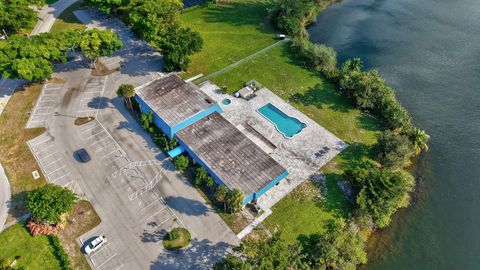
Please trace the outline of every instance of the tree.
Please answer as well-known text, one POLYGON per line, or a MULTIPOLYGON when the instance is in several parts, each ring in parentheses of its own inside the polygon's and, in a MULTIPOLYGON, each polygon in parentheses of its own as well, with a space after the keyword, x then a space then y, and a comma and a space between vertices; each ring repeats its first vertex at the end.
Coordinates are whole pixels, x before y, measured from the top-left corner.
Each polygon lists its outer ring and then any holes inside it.
POLYGON ((357 231, 353 225, 347 225, 343 219, 339 218, 339 219, 330 220, 327 224, 325 233, 312 235, 312 242, 311 247, 307 250, 309 259, 314 267, 314 269, 345 270, 356 270, 358 265, 367 263, 367 258, 365 250, 365 239, 359 235, 357 231))
POLYGON ((376 157, 379 162, 384 166, 390 168, 395 168, 402 167, 407 161, 412 153, 412 144, 408 137, 399 133, 390 130, 386 130, 379 135, 378 140, 376 147, 376 157))
POLYGON ((218 202, 222 202, 224 207, 224 213, 226 210, 226 201, 229 191, 227 187, 223 185, 218 185, 215 194, 215 198, 218 202))
POLYGON ((242 261, 241 259, 230 255, 223 258, 214 265, 213 269, 216 270, 248 270, 252 269, 251 265, 242 261))
POLYGON ((254 269, 273 269, 277 270, 302 269, 308 269, 308 265, 305 264, 306 255, 301 247, 297 244, 289 245, 282 239, 280 233, 275 233, 269 240, 259 239, 253 239, 245 241, 240 245, 239 249, 246 258, 246 263, 252 265, 254 269))
POLYGON ((75 194, 67 188, 63 188, 59 186, 52 184, 47 184, 39 188, 32 190, 28 195, 28 199, 27 206, 29 210, 33 216, 40 220, 48 222, 56 222, 60 220, 61 215, 71 210, 77 198, 75 194))
POLYGON ((359 167, 346 170, 343 177, 351 181, 357 193, 356 202, 361 212, 371 217, 376 226, 383 228, 389 224, 393 213, 400 208, 408 206, 410 198, 408 193, 412 191, 414 184, 413 176, 402 170, 389 170, 385 169, 381 170, 370 164, 368 167, 359 167))
POLYGON ((129 20, 132 30, 148 41, 159 41, 165 37, 170 32, 180 27, 180 23, 179 19, 181 8, 183 7, 183 3, 179 0, 132 0, 128 6, 129 14, 129 20))
POLYGON ((411 142, 412 142, 415 154, 416 155, 420 154, 421 151, 428 151, 429 149, 427 142, 429 141, 430 137, 426 132, 416 127, 413 127, 409 130, 408 135, 411 142))
POLYGON ((182 155, 176 157, 174 163, 175 167, 181 172, 185 171, 185 169, 187 169, 189 165, 189 160, 186 156, 182 155))
POLYGON ((318 71, 326 71, 335 69, 337 64, 337 54, 333 49, 322 44, 317 44, 313 43, 306 39, 295 39, 293 45, 295 50, 298 57, 302 62, 304 66, 314 69, 318 71))
POLYGON ((243 201, 245 197, 245 195, 238 189, 234 188, 234 189, 229 191, 227 195, 226 200, 227 205, 231 212, 231 213, 235 213, 240 212, 243 206, 243 201))
POLYGON ((169 32, 164 39, 157 43, 161 50, 163 54, 165 65, 166 71, 186 70, 188 67, 191 61, 189 58, 190 55, 200 51, 203 46, 203 40, 198 32, 193 31, 189 28, 180 28, 175 31, 169 32))
POLYGON ((87 4, 97 7, 99 10, 107 14, 109 14, 113 11, 116 15, 116 10, 120 7, 126 5, 128 2, 128 0, 86 0, 87 4))
POLYGON ((108 30, 98 30, 97 28, 87 31, 85 31, 82 37, 80 44, 81 49, 89 60, 90 59, 94 64, 99 56, 106 56, 112 54, 116 50, 120 49, 124 44, 117 38, 117 34, 112 32, 108 30))
POLYGON ((4 29, 8 32, 19 32, 23 28, 27 28, 31 27, 34 23, 37 17, 34 11, 29 6, 31 3, 31 1, 23 0, 2 0, 0 3, 0 29, 4 29))
POLYGON ((131 99, 131 98, 135 96, 135 90, 133 85, 127 84, 121 84, 117 91, 117 96, 121 97, 122 95, 125 99, 125 103, 126 103, 129 110, 133 110, 131 99))
POLYGON ((195 169, 195 178, 193 182, 194 186, 198 187, 205 183, 207 178, 209 177, 208 171, 204 168, 200 166, 195 169))
POLYGON ((285 32, 289 35, 295 37, 306 38, 308 34, 305 29, 308 24, 314 21, 317 14, 316 8, 320 7, 323 0, 298 0, 294 1, 288 0, 273 0, 270 4, 271 7, 269 11, 269 15, 273 25, 278 29, 285 32))

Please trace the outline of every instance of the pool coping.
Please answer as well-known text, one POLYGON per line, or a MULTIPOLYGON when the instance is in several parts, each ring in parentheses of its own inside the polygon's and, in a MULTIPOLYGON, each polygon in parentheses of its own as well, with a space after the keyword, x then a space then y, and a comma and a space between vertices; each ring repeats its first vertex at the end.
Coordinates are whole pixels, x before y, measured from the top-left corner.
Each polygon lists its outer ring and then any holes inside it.
POLYGON ((268 102, 259 108, 255 110, 258 114, 259 114, 269 122, 274 125, 274 126, 277 131, 278 132, 283 135, 284 138, 287 139, 291 140, 295 138, 295 136, 296 136, 303 132, 308 126, 308 124, 303 122, 297 118, 289 115, 284 112, 279 108, 270 102, 268 102), (290 118, 295 119, 299 122, 304 125, 300 131, 291 137, 286 136, 278 127, 278 125, 258 110, 268 105, 269 104, 274 107, 285 115, 290 118))

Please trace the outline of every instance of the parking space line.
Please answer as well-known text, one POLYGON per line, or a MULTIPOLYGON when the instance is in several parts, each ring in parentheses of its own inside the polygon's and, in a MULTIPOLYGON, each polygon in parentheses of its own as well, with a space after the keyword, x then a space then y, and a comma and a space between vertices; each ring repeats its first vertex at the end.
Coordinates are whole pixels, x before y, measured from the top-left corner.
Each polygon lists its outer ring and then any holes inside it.
POLYGON ((81 131, 82 134, 96 127, 99 127, 101 125, 95 125, 93 126, 81 131))
POLYGON ((52 155, 57 153, 56 150, 55 152, 51 153, 44 157, 39 157, 39 159, 44 159, 52 155))
POLYGON ((160 202, 160 200, 156 199, 158 200, 155 200, 151 203, 141 209, 140 211, 142 211, 149 207, 155 203, 158 202, 160 202))
POLYGON ((110 143, 103 145, 102 145, 94 150, 96 154, 97 153, 101 151, 107 147, 113 144, 114 144, 114 142, 110 142, 110 143))
POLYGON ((62 159, 62 157, 61 157, 57 159, 55 159, 55 160, 50 162, 47 164, 41 164, 45 167, 47 167, 56 162, 62 159))
POLYGON ((119 269, 123 268, 124 264, 122 262, 122 264, 115 269, 115 270, 119 270, 119 269))
POLYGON ((111 242, 107 242, 107 244, 106 244, 97 251, 92 255, 88 257, 92 258, 96 255, 98 254, 106 248, 111 244, 111 242))
POLYGON ((109 136, 107 136, 103 138, 98 140, 91 144, 91 146, 93 146, 100 142, 104 141, 104 140, 109 138, 109 136))
POLYGON ((103 128, 102 130, 98 132, 87 137, 86 139, 89 140, 89 139, 94 137, 95 136, 104 132, 106 132, 103 128))
POLYGON ((42 141, 38 142, 33 142, 35 143, 31 146, 35 147, 46 142, 51 141, 52 138, 48 137, 48 138, 42 141))
POLYGON ((173 217, 175 216, 173 215, 171 215, 171 216, 155 227, 156 228, 160 227, 162 225, 172 218, 173 217))
POLYGON ((65 165, 63 165, 59 167, 53 171, 48 173, 47 176, 48 174, 48 176, 57 171, 67 166, 65 165))
POLYGON ((35 151, 35 153, 39 153, 44 151, 52 147, 54 145, 52 144, 49 145, 42 149, 38 151, 35 151))
POLYGON ((115 150, 109 153, 102 156, 101 157, 102 159, 112 154, 117 151, 119 151, 119 150, 117 147, 115 150))
POLYGON ((113 255, 97 267, 97 269, 101 267, 106 263, 116 256, 118 254, 116 253, 113 255))
POLYGON ((67 173, 55 179, 51 180, 52 183, 57 181, 68 175, 70 175, 70 172, 67 173))
POLYGON ((157 211, 153 214, 147 218, 142 221, 144 222, 153 217, 167 208, 169 206, 166 206, 157 211))

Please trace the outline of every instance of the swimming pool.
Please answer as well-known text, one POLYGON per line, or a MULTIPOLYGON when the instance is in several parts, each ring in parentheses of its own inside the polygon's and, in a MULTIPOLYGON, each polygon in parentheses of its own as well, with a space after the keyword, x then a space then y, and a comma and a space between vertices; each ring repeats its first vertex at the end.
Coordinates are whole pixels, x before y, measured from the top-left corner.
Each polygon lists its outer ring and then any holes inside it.
POLYGON ((293 117, 288 116, 282 111, 270 103, 269 103, 261 107, 257 111, 274 125, 279 132, 283 134, 287 138, 292 138, 299 133, 308 126, 306 124, 293 117))

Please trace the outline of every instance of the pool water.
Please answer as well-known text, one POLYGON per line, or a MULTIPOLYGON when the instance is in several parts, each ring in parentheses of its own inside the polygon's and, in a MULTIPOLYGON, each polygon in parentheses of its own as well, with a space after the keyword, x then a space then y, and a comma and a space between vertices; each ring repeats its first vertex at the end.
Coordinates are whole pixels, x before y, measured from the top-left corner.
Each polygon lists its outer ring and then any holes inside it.
POLYGON ((283 134, 287 138, 292 138, 296 135, 300 133, 307 125, 295 118, 287 115, 282 111, 270 103, 269 103, 257 110, 258 112, 273 124, 279 132, 283 134))
POLYGON ((226 98, 222 100, 222 104, 224 105, 228 105, 231 104, 231 100, 227 98, 226 98))

